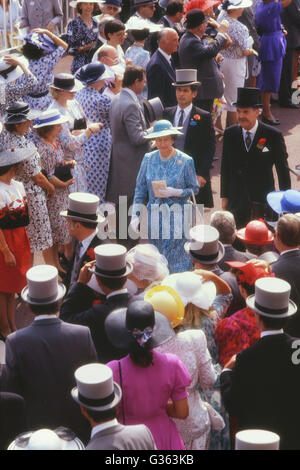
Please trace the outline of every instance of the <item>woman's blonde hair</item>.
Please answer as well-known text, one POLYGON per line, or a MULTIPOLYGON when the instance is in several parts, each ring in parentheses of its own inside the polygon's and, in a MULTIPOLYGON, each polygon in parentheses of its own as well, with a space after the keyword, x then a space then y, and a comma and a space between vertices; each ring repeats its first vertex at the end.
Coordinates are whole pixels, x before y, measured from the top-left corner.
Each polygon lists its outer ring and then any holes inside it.
POLYGON ((58 98, 60 93, 65 90, 60 90, 52 87, 51 86, 49 90, 52 97, 56 102, 58 98))
POLYGON ((191 303, 188 303, 185 308, 184 320, 182 326, 187 329, 194 328, 199 328, 201 325, 203 318, 206 317, 212 318, 213 317, 214 309, 212 306, 207 310, 202 309, 196 306, 191 303))

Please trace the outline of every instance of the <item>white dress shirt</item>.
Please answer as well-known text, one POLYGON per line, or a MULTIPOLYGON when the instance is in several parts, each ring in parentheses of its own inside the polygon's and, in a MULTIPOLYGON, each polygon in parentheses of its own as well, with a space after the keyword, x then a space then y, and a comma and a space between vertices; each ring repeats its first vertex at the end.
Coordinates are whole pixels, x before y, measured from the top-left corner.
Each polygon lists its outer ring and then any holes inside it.
POLYGON ((243 136, 246 149, 247 148, 246 141, 247 133, 248 131, 251 135, 251 144, 249 148, 250 149, 254 139, 257 129, 258 125, 258 121, 256 119, 256 122, 252 129, 248 130, 246 130, 243 128, 242 127, 243 136))
POLYGON ((112 292, 106 296, 106 299, 110 298, 110 297, 123 294, 127 294, 128 292, 127 288, 122 288, 124 289, 115 290, 117 291, 112 292))
POLYGON ((169 63, 172 67, 173 67, 171 63, 171 55, 169 55, 165 52, 159 47, 158 50, 169 63))
POLYGON ((285 253, 296 251, 298 252, 299 250, 299 248, 293 248, 295 249, 285 250, 280 253, 280 256, 284 254, 285 253))
POLYGON ((99 432, 117 425, 118 423, 117 419, 115 417, 113 420, 107 421, 99 424, 93 427, 91 433, 91 440, 94 436, 94 435, 98 433, 99 432))
POLYGON ((44 315, 39 315, 34 318, 34 321, 42 320, 47 319, 54 318, 58 318, 56 314, 42 314, 44 315))
MULTIPOLYGON (((174 126, 177 127, 179 126, 179 122, 180 116, 182 109, 180 106, 177 106, 177 107, 174 119, 174 126)), ((189 116, 191 112, 193 104, 190 104, 189 106, 183 109, 183 113, 184 111, 183 120, 183 124, 189 116)))

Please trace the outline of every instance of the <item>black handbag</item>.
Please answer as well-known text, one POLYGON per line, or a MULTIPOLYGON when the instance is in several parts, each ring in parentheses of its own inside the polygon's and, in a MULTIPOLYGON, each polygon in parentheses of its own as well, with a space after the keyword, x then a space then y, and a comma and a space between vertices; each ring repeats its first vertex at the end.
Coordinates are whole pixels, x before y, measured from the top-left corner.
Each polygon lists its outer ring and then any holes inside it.
POLYGON ((71 169, 72 165, 66 164, 64 165, 60 165, 56 166, 54 173, 54 176, 58 178, 60 180, 64 182, 65 182, 73 178, 71 171, 71 169))

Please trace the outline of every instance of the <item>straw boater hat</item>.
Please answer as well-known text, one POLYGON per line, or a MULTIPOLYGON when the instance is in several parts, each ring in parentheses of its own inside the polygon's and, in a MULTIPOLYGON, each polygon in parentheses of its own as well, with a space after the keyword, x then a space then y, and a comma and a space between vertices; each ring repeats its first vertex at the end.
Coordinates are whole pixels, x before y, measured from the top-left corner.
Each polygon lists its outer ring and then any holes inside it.
POLYGON ((91 268, 91 272, 98 276, 110 279, 113 279, 127 277, 132 271, 132 266, 130 262, 126 261, 127 249, 122 245, 110 243, 108 243, 95 247, 94 251, 95 255, 96 263, 95 267, 91 268))
POLYGON ((159 312, 154 310, 152 306, 149 302, 141 301, 134 301, 126 308, 117 309, 110 313, 107 317, 104 325, 106 333, 111 343, 117 348, 126 351, 128 351, 134 343, 138 341, 134 335, 137 331, 144 338, 143 345, 146 349, 152 349, 166 342, 175 336, 174 331, 167 317, 159 312))
POLYGON ((99 200, 98 196, 92 194, 86 193, 77 192, 69 194, 68 199, 68 209, 59 213, 61 216, 69 218, 76 221, 101 223, 105 221, 105 217, 98 212, 99 200))
POLYGON ((183 133, 178 130, 183 128, 179 127, 173 127, 173 125, 167 120, 160 120, 155 123, 153 127, 147 130, 148 134, 144 137, 147 139, 155 139, 159 137, 167 136, 172 135, 183 135, 181 134, 183 133))
POLYGON ((300 191, 290 189, 285 191, 276 191, 270 192, 267 196, 267 201, 269 205, 277 214, 281 214, 285 212, 288 213, 296 213, 300 211, 300 191))
POLYGON ((29 304, 34 305, 48 305, 57 302, 64 296, 66 289, 64 285, 58 282, 58 271, 54 266, 46 265, 39 265, 31 268, 27 271, 26 276, 28 285, 22 290, 21 295, 22 299, 29 304))
POLYGON ((33 127, 35 129, 47 126, 56 125, 65 123, 69 121, 68 117, 64 116, 61 115, 57 109, 48 109, 40 114, 40 117, 34 121, 35 123, 33 127))
POLYGON ((259 429, 250 429, 246 430, 240 431, 235 435, 235 450, 279 450, 280 439, 279 435, 273 432, 265 430, 259 429))
POLYGON ((203 264, 209 265, 218 263, 224 256, 225 252, 225 249, 223 245, 219 240, 219 233, 217 229, 211 226, 205 225, 198 225, 191 228, 190 233, 191 241, 186 243, 184 247, 186 251, 194 261, 203 264))
POLYGON ((67 428, 61 427, 54 430, 44 429, 23 433, 17 436, 15 440, 10 444, 7 450, 84 450, 85 448, 80 439, 75 436, 74 432, 67 428))
POLYGON ((6 114, 4 120, 5 123, 8 124, 19 123, 27 121, 31 121, 37 119, 41 112, 36 110, 31 111, 28 104, 22 101, 17 101, 13 103, 7 108, 6 109, 6 114))
POLYGON ((273 242, 274 237, 272 233, 268 228, 266 224, 263 220, 252 220, 247 224, 245 228, 239 229, 236 234, 237 237, 245 243, 256 245, 267 245, 273 242))
POLYGON ((75 372, 75 378, 77 385, 71 392, 73 399, 80 405, 88 409, 96 411, 106 411, 115 408, 121 400, 122 394, 121 388, 117 383, 113 381, 113 376, 112 371, 107 365, 96 363, 92 363, 79 367, 75 372))
POLYGON ((82 83, 78 80, 71 74, 67 73, 60 73, 56 75, 55 75, 52 82, 51 87, 58 90, 67 91, 75 93, 81 90, 83 87, 82 83))
POLYGON ((172 83, 172 85, 176 87, 194 85, 200 85, 200 83, 197 79, 197 70, 195 69, 178 69, 180 70, 176 70, 176 82, 172 83))
POLYGON ((0 147, 0 167, 2 167, 19 163, 36 155, 36 148, 33 144, 29 143, 29 145, 25 148, 15 148, 13 147, 9 149, 2 149, 0 147))
POLYGON ((297 307, 295 303, 289 299, 290 295, 291 287, 289 283, 281 279, 272 277, 259 278, 255 283, 255 294, 249 296, 246 300, 247 306, 260 315, 271 318, 287 318, 296 313, 297 311, 297 307))
MULTIPOLYGON (((0 84, 3 83, 9 83, 14 81, 24 74, 24 73, 22 69, 18 64, 17 66, 8 64, 5 60, 4 58, 0 58, 0 84)), ((15 58, 22 62, 27 68, 29 64, 27 60, 24 56, 14 55, 11 54, 10 56, 15 58)))

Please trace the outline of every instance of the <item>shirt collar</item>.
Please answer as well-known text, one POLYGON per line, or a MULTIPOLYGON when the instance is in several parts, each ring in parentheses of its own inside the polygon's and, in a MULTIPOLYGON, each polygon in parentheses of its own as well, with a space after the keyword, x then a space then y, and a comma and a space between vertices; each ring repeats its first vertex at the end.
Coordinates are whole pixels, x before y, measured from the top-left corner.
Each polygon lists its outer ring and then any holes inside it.
POLYGON ((44 315, 39 315, 34 318, 34 321, 42 320, 47 319, 54 318, 58 318, 56 314, 42 314, 44 315))
POLYGON ((287 253, 295 251, 299 251, 299 248, 293 248, 295 249, 285 250, 280 253, 280 256, 284 254, 285 253, 287 253))
POLYGON ((86 251, 91 242, 97 233, 97 230, 95 230, 92 234, 83 240, 81 240, 82 247, 80 251, 80 255, 82 256, 86 251))
POLYGON ((242 129, 244 137, 245 137, 247 132, 249 132, 253 135, 255 135, 255 134, 257 130, 258 125, 258 121, 256 119, 256 122, 254 126, 249 130, 245 130, 243 127, 242 129))
POLYGON ((170 63, 171 59, 171 55, 169 55, 160 48, 158 48, 158 50, 169 63, 170 63))
POLYGON ((125 90, 126 90, 134 100, 136 102, 138 98, 137 97, 137 96, 134 91, 129 88, 125 87, 125 88, 122 89, 125 90))
MULTIPOLYGON (((192 102, 188 107, 184 108, 183 110, 184 114, 183 121, 184 123, 185 121, 191 112, 193 106, 192 102)), ((176 111, 175 118, 175 122, 178 123, 181 110, 182 110, 178 104, 176 111)))
POLYGON ((101 423, 93 427, 91 433, 91 439, 99 432, 112 427, 116 426, 118 423, 117 419, 115 417, 114 419, 103 423, 101 423))
POLYGON ((164 15, 164 19, 167 21, 171 28, 172 27, 173 28, 174 27, 174 23, 166 16, 168 15, 164 15))
POLYGON ((262 331, 260 337, 261 335, 261 339, 262 338, 266 336, 282 334, 284 333, 283 329, 278 329, 280 330, 272 330, 262 331))
POLYGON ((127 294, 128 292, 127 288, 125 288, 112 292, 106 296, 106 299, 110 298, 110 297, 123 294, 127 294))

